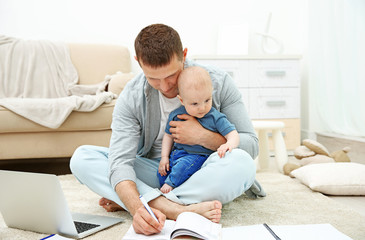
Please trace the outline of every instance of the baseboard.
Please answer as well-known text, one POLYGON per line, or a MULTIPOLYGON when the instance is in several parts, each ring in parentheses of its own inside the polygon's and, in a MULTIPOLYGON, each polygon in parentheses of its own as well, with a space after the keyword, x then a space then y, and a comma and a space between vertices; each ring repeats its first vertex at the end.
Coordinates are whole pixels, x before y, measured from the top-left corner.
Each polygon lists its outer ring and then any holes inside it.
POLYGON ((349 140, 352 141, 361 142, 365 143, 365 138, 360 137, 350 136, 340 134, 324 132, 319 132, 315 133, 315 134, 320 136, 336 138, 349 140))
POLYGON ((365 138, 361 137, 349 136, 340 134, 325 132, 316 132, 310 131, 306 129, 301 129, 301 140, 306 139, 310 139, 317 140, 318 135, 319 136, 335 138, 341 139, 348 140, 352 141, 365 143, 365 138))

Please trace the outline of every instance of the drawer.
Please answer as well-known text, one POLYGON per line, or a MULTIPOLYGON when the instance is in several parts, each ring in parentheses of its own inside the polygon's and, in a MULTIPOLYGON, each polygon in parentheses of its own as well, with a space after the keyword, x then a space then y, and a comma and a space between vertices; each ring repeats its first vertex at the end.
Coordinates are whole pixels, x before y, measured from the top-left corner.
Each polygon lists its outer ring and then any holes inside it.
POLYGON ((249 74, 248 75, 249 71, 248 72, 249 66, 249 61, 245 61, 227 60, 222 59, 218 60, 213 60, 205 59, 203 60, 197 60, 198 63, 205 65, 214 66, 219 68, 227 72, 233 79, 238 87, 248 87, 249 85, 249 78, 248 80, 249 74))
POLYGON ((267 119, 290 118, 300 118, 300 93, 299 88, 254 88, 249 90, 249 94, 248 107, 251 118, 256 119, 267 119))
POLYGON ((300 83, 300 72, 299 65, 298 61, 294 60, 251 60, 249 68, 249 87, 298 87, 300 83))

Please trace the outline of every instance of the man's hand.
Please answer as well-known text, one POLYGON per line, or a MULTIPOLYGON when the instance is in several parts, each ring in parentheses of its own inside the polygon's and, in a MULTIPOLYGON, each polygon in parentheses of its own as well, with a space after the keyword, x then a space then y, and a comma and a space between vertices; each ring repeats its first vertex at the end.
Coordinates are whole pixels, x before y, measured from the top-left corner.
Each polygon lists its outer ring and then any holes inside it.
POLYGON ((157 222, 153 218, 148 212, 143 205, 139 198, 139 193, 137 189, 136 185, 133 181, 128 180, 120 182, 116 186, 116 191, 118 195, 133 217, 133 222, 132 224, 136 233, 142 233, 140 234, 150 235, 155 233, 159 233, 162 229, 164 225, 166 217, 162 212, 156 209, 151 208, 157 218, 159 222, 157 222))
POLYGON ((142 207, 138 208, 133 217, 133 227, 136 233, 140 234, 149 235, 155 234, 161 232, 165 223, 166 217, 163 213, 156 209, 152 208, 151 208, 157 218, 159 222, 156 221, 148 212, 143 205, 142 207))
POLYGON ((161 176, 166 176, 168 171, 169 171, 169 158, 167 157, 161 157, 161 158, 158 171, 161 176))
POLYGON ((199 144, 199 141, 201 133, 205 130, 197 120, 193 117, 189 115, 185 114, 181 115, 176 116, 183 121, 171 121, 170 124, 170 130, 171 134, 174 139, 174 142, 183 144, 192 145, 199 144))
POLYGON ((176 116, 181 119, 186 121, 171 121, 170 124, 171 128, 170 129, 171 135, 176 143, 191 145, 200 145, 206 148, 211 150, 216 151, 218 147, 222 144, 226 142, 226 140, 223 136, 218 133, 214 132, 204 128, 197 120, 198 119, 186 114, 176 116))

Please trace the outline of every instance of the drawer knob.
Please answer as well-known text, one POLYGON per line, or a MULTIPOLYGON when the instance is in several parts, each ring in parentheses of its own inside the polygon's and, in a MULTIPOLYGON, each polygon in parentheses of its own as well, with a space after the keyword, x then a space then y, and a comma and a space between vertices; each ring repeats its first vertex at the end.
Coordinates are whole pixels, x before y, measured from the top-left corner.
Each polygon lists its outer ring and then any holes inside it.
POLYGON ((286 71, 280 70, 274 70, 276 71, 270 70, 272 71, 266 71, 266 75, 270 77, 281 77, 286 75, 286 71))

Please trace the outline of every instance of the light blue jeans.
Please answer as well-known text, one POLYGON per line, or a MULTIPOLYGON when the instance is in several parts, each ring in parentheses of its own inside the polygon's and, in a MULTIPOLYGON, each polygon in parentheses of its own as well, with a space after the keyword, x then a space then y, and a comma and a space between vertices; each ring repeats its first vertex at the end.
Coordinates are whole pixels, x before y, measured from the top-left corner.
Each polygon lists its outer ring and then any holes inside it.
MULTIPOLYGON (((159 180, 156 173, 158 169, 160 159, 150 159, 138 157, 135 162, 134 168, 137 178, 136 184, 139 192, 148 202, 162 195, 175 202, 186 205, 205 201, 218 200, 223 204, 230 202, 239 196, 251 186, 255 180, 256 167, 253 160, 248 153, 240 149, 234 149, 231 153, 227 152, 224 158, 220 158, 216 152, 210 155, 201 168, 186 181, 165 195, 159 189, 159 180)), ((76 149, 70 161, 70 169, 76 178, 94 192, 103 197, 113 201, 122 207, 127 210, 112 187, 109 181, 109 171, 108 148, 96 146, 84 145, 76 149)))

